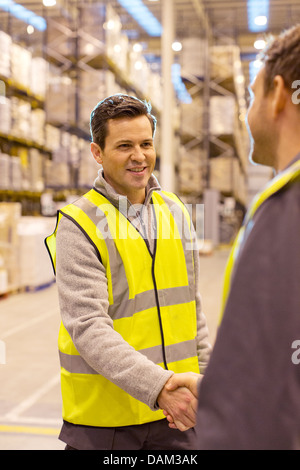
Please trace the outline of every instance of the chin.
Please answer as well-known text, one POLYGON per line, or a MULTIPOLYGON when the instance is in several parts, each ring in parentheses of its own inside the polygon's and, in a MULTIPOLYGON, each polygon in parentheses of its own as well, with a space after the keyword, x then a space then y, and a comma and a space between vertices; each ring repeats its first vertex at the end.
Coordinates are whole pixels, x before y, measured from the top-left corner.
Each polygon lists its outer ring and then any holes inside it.
POLYGON ((251 164, 258 165, 267 166, 273 168, 274 168, 274 156, 271 156, 269 151, 263 150, 259 151, 253 142, 252 145, 249 156, 249 160, 251 164))

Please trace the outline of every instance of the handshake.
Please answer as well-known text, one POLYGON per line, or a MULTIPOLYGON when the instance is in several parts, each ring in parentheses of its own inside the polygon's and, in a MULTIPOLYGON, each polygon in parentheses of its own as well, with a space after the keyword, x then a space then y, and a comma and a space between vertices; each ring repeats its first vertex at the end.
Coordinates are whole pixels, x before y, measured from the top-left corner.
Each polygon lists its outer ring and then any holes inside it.
POLYGON ((163 410, 164 414, 169 422, 169 427, 175 429, 182 431, 186 431, 190 428, 195 426, 198 403, 198 387, 201 380, 202 376, 193 372, 175 374, 168 380, 158 396, 157 400, 159 407, 163 410))

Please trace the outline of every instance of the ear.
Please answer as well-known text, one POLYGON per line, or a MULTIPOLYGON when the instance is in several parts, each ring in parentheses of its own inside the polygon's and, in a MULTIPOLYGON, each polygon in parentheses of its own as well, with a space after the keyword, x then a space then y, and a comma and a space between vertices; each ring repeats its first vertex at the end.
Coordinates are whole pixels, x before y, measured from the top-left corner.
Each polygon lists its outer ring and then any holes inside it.
POLYGON ((281 75, 276 75, 274 78, 274 82, 273 96, 272 105, 274 116, 276 117, 282 112, 286 105, 288 99, 289 99, 287 90, 283 79, 281 75))
POLYGON ((97 163, 102 164, 102 153, 101 149, 99 145, 93 142, 91 144, 91 152, 94 158, 97 162, 97 163))

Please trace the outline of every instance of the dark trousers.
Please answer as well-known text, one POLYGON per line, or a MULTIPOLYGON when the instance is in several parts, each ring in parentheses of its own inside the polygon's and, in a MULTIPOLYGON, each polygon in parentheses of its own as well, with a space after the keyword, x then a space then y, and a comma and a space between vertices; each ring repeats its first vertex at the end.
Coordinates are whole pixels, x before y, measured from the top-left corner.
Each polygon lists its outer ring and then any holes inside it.
POLYGON ((82 426, 70 425, 70 423, 64 423, 65 429, 61 431, 60 439, 67 443, 65 450, 197 450, 197 442, 196 431, 193 427, 187 431, 183 432, 169 428, 166 418, 159 421, 133 426, 129 426, 113 428, 93 428, 86 426, 82 426))

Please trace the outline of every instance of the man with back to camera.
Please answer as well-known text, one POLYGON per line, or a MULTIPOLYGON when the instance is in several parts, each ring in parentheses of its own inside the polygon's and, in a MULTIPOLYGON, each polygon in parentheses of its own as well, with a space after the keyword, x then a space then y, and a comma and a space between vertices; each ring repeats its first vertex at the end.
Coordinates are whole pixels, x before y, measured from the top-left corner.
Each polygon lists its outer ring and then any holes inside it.
POLYGON ((201 309, 201 299, 198 291, 199 263, 194 230, 187 210, 175 195, 162 191, 153 173, 156 157, 154 142, 156 120, 150 113, 150 105, 133 97, 117 94, 98 103, 91 115, 92 153, 95 159, 102 167, 91 191, 59 212, 56 230, 46 241, 56 273, 62 321, 59 336, 59 346, 64 422, 59 439, 67 443, 67 449, 194 449, 196 444, 194 424, 197 405, 194 395, 185 387, 170 392, 164 387, 174 373, 188 372, 192 375, 204 372, 210 352, 206 321, 201 309), (167 409, 174 418, 180 431, 170 429, 161 409, 167 409))
POLYGON ((249 209, 228 261, 224 283, 224 313, 208 367, 200 385, 197 378, 192 380, 184 374, 170 379, 168 386, 172 390, 178 385, 187 385, 198 396, 199 404, 197 417, 198 449, 300 449, 300 366, 299 362, 300 326, 300 103, 299 96, 300 64, 300 25, 296 25, 270 42, 261 56, 263 65, 251 87, 252 99, 247 118, 252 140, 251 158, 254 163, 270 166, 276 170, 276 175, 264 190, 257 195, 249 209))

